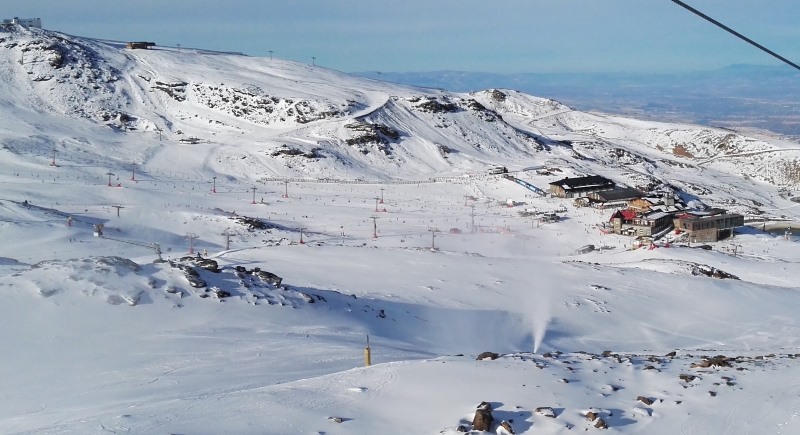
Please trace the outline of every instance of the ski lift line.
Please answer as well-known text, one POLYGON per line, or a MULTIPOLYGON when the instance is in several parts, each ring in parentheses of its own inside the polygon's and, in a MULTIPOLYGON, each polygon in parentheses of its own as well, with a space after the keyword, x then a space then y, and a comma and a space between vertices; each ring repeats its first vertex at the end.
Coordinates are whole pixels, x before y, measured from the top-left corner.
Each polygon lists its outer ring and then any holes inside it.
POLYGON ((747 37, 718 21, 694 8, 679 0, 672 0, 672 2, 677 4, 704 19, 750 44, 789 65, 800 71, 800 66, 760 44, 747 37))

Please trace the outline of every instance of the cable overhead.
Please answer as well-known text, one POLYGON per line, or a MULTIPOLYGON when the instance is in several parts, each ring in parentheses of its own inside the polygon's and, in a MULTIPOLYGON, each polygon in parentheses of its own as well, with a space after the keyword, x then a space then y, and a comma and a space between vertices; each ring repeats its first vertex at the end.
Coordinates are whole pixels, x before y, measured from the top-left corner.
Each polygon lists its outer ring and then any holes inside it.
POLYGON ((695 14, 717 26, 752 45, 791 66, 800 71, 800 66, 767 48, 745 36, 718 21, 679 0, 672 0, 673 2, 695 14))

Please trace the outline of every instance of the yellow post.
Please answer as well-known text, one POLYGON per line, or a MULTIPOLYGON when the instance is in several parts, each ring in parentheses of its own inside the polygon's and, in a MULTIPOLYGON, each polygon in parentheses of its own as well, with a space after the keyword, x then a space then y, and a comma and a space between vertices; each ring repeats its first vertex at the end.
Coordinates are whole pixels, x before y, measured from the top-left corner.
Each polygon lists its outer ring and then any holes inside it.
POLYGON ((371 366, 371 349, 369 345, 369 336, 367 336, 367 344, 364 350, 364 356, 365 366, 371 366))

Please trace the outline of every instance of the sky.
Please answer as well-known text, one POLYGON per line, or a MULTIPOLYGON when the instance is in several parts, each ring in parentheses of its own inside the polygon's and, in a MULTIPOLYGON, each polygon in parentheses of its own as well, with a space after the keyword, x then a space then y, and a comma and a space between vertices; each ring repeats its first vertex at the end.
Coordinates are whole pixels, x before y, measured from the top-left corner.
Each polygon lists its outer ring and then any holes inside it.
MULTIPOLYGON (((550 72, 678 72, 716 69, 737 63, 779 65, 779 61, 705 21, 668 0, 507 0, 496 2, 481 0, 295 0, 273 1, 249 0, 117 0, 83 0, 77 3, 60 0, 28 0, 3 9, 4 18, 41 18, 45 28, 80 36, 119 40, 147 40, 158 44, 241 52, 252 56, 275 57, 315 64, 347 72, 407 72, 448 70, 501 73, 550 72)), ((687 0, 685 2, 796 63, 800 62, 800 10, 791 0, 687 0)))

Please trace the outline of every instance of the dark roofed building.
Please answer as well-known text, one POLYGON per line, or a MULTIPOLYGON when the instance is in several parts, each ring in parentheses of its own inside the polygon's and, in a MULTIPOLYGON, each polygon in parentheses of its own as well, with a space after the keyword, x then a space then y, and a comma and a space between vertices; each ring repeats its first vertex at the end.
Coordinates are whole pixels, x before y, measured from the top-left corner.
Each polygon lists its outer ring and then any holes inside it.
POLYGON ((134 41, 130 42, 126 42, 126 48, 131 49, 148 49, 156 45, 154 42, 134 41))
POLYGON ((615 187, 609 190, 605 190, 594 192, 588 194, 589 203, 593 206, 600 208, 628 208, 629 204, 629 201, 640 198, 644 195, 642 191, 634 188, 624 187, 615 187))
POLYGON ((571 178, 566 178, 553 182, 549 183, 549 189, 552 194, 559 197, 569 198, 573 198, 586 195, 593 192, 608 190, 615 187, 615 183, 611 180, 601 176, 594 175, 585 177, 571 178))

